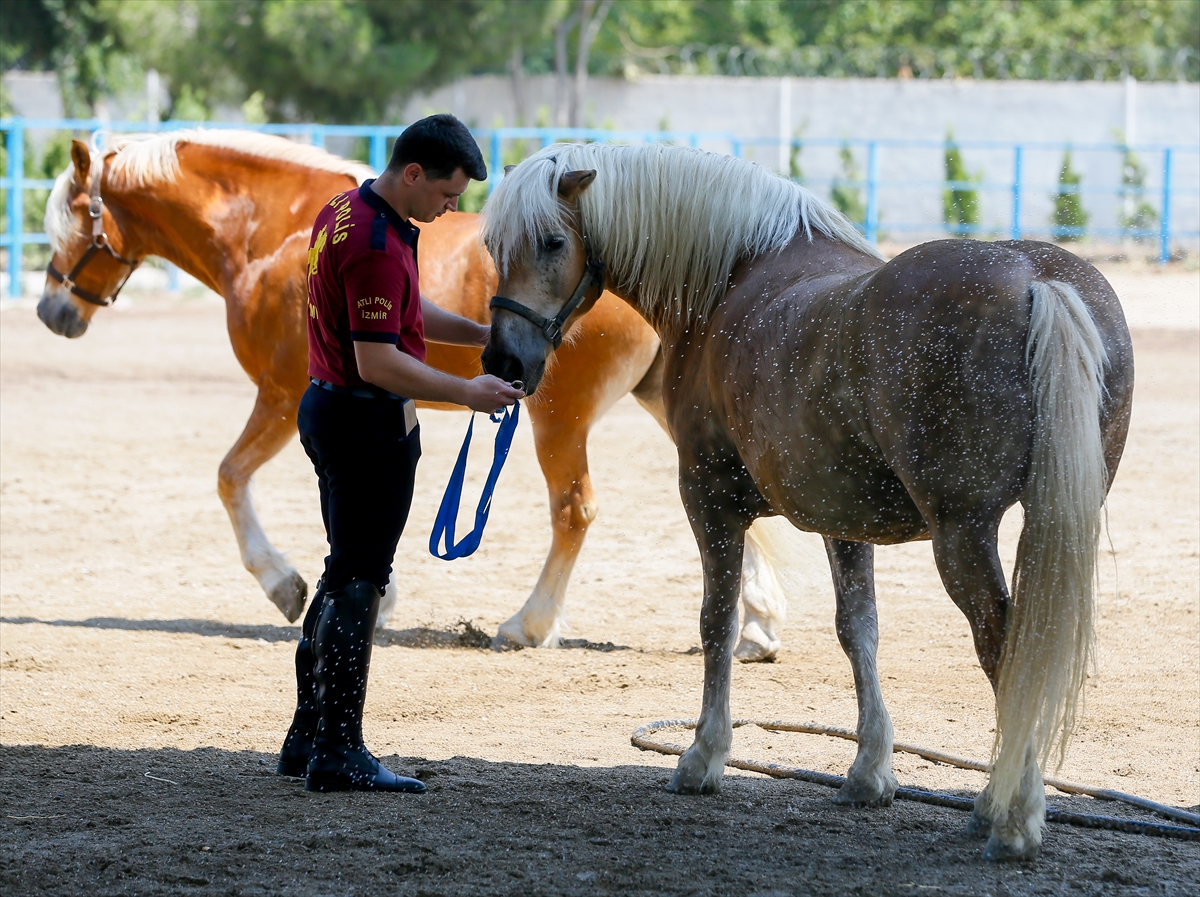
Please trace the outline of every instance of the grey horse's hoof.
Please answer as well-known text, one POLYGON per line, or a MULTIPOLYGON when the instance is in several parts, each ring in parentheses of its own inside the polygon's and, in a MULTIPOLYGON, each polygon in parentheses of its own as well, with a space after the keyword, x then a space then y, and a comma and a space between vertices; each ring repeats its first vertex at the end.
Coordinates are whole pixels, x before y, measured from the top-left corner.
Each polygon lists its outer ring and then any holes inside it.
POLYGON ((986 839, 990 837, 992 826, 991 820, 982 814, 976 809, 972 813, 966 828, 966 833, 969 838, 980 840, 986 839))
POLYGON ((270 600, 285 616, 289 622, 295 622, 300 616, 303 610, 307 596, 307 585, 304 579, 297 573, 293 573, 272 588, 268 596, 270 600))
POLYGON ((1030 838, 1020 838, 1015 844, 1002 841, 993 833, 988 842, 983 855, 985 860, 994 862, 1030 861, 1035 859, 1039 852, 1041 844, 1030 838))
POLYGON ((692 747, 683 754, 671 779, 665 789, 671 793, 691 795, 712 794, 719 793, 721 781, 720 774, 721 766, 714 775, 705 760, 692 747))
POLYGON ((859 808, 874 808, 892 806, 898 784, 894 779, 890 781, 877 776, 878 781, 869 783, 847 779, 832 799, 835 805, 859 808))

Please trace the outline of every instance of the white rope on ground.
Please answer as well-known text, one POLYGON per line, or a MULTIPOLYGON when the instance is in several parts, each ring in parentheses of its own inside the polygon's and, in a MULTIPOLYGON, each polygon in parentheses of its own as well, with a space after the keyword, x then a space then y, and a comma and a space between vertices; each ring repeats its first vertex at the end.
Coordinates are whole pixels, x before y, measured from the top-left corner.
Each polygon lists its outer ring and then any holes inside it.
MULTIPOLYGON (((1047 810, 1046 820, 1081 826, 1200 841, 1200 814, 1121 792, 1093 787, 1054 778, 1045 778, 1044 783, 1064 793, 1084 795, 1103 800, 1116 801, 1147 810, 1186 824, 1180 826, 1115 817, 1047 810)), ((845 777, 767 762, 729 758, 727 766, 780 778, 792 778, 835 788, 845 783, 845 777)), ((650 737, 664 728, 695 729, 699 720, 693 719, 658 720, 642 726, 632 734, 631 742, 636 748, 668 755, 682 755, 686 749, 680 745, 655 741, 650 737)), ((744 719, 735 719, 732 727, 753 726, 769 731, 824 735, 857 742, 857 735, 851 730, 823 725, 744 719)), ((893 752, 910 753, 937 763, 987 773, 990 767, 977 761, 914 745, 894 743, 893 752)), ((897 798, 970 811, 974 805, 973 799, 914 788, 901 788, 896 793, 897 798)))

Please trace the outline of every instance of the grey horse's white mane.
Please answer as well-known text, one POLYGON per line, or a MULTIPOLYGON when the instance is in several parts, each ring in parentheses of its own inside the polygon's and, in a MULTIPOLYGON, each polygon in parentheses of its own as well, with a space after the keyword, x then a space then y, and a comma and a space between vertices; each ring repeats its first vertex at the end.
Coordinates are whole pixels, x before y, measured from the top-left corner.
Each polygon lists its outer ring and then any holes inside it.
POLYGON ((517 166, 498 186, 487 202, 482 237, 501 274, 540 234, 564 228, 566 207, 558 198, 557 187, 564 172, 595 168, 598 176, 579 198, 580 225, 596 253, 607 262, 610 281, 617 289, 635 290, 644 311, 655 317, 673 315, 678 321, 705 317, 726 292, 731 271, 741 260, 782 249, 802 230, 810 241, 813 231, 877 258, 878 253, 843 215, 803 187, 745 160, 684 147, 657 144, 643 145, 560 144, 544 148, 517 166))
MULTIPOLYGON (((176 181, 180 171, 177 150, 180 145, 195 144, 222 148, 261 158, 281 161, 352 177, 359 183, 374 176, 373 169, 361 163, 344 159, 315 146, 298 143, 277 136, 248 131, 189 129, 150 134, 124 134, 114 136, 103 153, 93 155, 94 160, 101 158, 108 160, 106 185, 113 189, 138 189, 176 181)), ((44 226, 54 251, 61 251, 78 231, 78 222, 68 204, 75 166, 70 165, 58 177, 47 203, 44 226)))

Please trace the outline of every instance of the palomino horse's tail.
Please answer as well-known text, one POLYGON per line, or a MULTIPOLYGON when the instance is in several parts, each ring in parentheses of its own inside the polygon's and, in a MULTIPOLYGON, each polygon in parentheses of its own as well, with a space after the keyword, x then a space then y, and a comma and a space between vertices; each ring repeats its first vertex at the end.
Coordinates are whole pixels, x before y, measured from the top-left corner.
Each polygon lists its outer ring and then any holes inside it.
MULTIPOLYGON (((1029 477, 1022 500, 1025 516, 1017 553, 997 694, 997 733, 990 790, 993 818, 999 822, 1019 794, 1031 751, 1043 766, 1053 757, 1060 765, 1082 701, 1084 682, 1093 652, 1094 592, 1099 531, 1108 482, 1100 425, 1106 355, 1100 333, 1077 290, 1067 283, 1034 281, 1027 353, 1035 415, 1029 477)), ((1042 787, 1040 778, 1024 787, 1042 787)))

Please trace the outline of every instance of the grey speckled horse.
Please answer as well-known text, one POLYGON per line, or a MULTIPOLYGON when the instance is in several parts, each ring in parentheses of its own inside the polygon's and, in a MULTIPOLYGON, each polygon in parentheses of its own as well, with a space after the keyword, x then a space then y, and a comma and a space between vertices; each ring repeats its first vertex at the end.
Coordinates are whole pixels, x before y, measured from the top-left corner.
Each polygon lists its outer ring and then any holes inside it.
POLYGON ((744 532, 755 518, 776 515, 824 536, 837 598, 836 631, 852 665, 858 700, 859 750, 835 801, 858 806, 888 805, 893 799, 892 730, 877 677, 873 546, 929 538, 945 589, 970 622, 979 661, 996 694, 997 732, 992 775, 976 803, 969 830, 988 839, 986 857, 1031 859, 1040 849, 1046 807, 1041 767, 1064 756, 1091 653, 1096 553, 1102 507, 1126 439, 1133 388, 1132 346, 1117 297, 1095 268, 1054 246, 1029 242, 942 241, 921 245, 885 264, 840 215, 802 188, 745 161, 669 146, 560 145, 546 148, 516 167, 492 194, 483 235, 499 269, 501 296, 484 362, 488 371, 536 390, 552 346, 536 321, 554 317, 581 284, 586 298, 567 326, 597 293, 584 282, 603 266, 609 288, 642 313, 663 340, 665 416, 678 449, 681 494, 702 556, 705 592, 700 624, 705 661, 704 701, 694 743, 680 759, 669 788, 686 794, 716 791, 732 741, 729 694, 744 532), (997 553, 997 530, 1005 510, 1020 501, 1024 521, 1010 593, 997 553))

